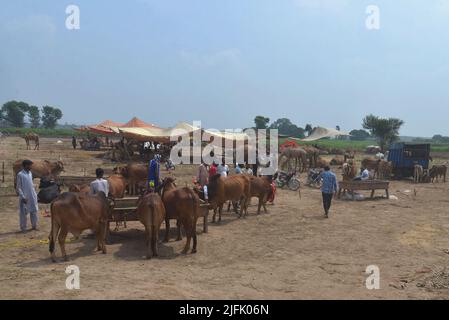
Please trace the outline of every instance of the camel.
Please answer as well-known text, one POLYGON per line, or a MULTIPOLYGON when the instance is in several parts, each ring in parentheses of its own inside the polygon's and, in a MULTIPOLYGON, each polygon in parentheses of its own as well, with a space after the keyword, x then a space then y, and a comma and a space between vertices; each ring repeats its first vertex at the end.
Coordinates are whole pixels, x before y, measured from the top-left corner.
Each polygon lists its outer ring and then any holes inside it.
POLYGON ((309 164, 310 168, 317 168, 318 166, 318 159, 320 151, 318 148, 311 146, 304 146, 303 148, 307 153, 307 159, 309 160, 309 164))
POLYGON ((37 134, 33 133, 26 133, 23 137, 25 140, 27 148, 27 150, 31 150, 30 141, 34 141, 35 143, 34 151, 35 150, 39 150, 39 137, 37 134))
POLYGON ((290 163, 293 159, 295 163, 295 172, 297 169, 299 165, 300 172, 304 172, 306 170, 307 166, 308 159, 307 157, 307 153, 303 148, 299 148, 295 147, 296 148, 286 148, 281 154, 279 158, 279 161, 282 167, 288 166, 288 170, 290 171, 291 167, 290 168, 290 163))

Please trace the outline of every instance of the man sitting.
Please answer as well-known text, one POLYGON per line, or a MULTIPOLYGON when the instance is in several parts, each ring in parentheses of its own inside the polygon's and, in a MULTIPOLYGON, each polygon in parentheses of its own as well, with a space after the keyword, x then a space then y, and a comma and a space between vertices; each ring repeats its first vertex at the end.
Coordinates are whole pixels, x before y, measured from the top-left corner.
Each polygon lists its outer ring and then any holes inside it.
POLYGON ((361 175, 354 178, 353 180, 356 181, 364 181, 369 179, 370 177, 370 173, 368 169, 362 167, 361 174, 361 175))

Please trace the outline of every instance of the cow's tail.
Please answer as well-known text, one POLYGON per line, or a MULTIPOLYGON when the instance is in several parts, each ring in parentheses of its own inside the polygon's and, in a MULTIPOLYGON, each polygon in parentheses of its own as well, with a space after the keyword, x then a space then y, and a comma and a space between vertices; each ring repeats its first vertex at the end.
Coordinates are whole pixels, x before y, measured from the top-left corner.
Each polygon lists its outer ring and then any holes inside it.
POLYGON ((51 218, 51 230, 49 236, 49 252, 52 253, 54 252, 55 248, 55 240, 57 236, 58 235, 54 234, 55 230, 54 223, 55 223, 54 218, 54 211, 53 206, 54 208, 54 202, 52 202, 50 206, 51 218))
POLYGON ((199 212, 198 213, 199 202, 197 197, 193 190, 189 189, 189 194, 192 201, 192 207, 194 215, 193 216, 193 221, 194 227, 196 230, 196 224, 199 212))
POLYGON ((150 212, 150 224, 151 224, 149 229, 151 233, 150 236, 149 241, 150 239, 150 244, 148 244, 152 247, 153 244, 157 245, 157 236, 156 217, 156 210, 155 206, 153 202, 150 202, 148 205, 150 212))

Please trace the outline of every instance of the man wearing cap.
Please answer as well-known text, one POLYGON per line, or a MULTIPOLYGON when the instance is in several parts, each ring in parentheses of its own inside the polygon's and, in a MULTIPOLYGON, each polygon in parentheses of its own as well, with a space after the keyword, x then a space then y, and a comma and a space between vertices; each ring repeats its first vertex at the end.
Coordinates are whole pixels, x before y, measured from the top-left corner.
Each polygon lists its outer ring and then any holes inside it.
POLYGON ((160 176, 160 162, 161 156, 157 153, 151 161, 150 161, 148 173, 148 188, 151 189, 155 189, 159 186, 160 176))
POLYGON ((21 163, 23 168, 17 175, 17 183, 16 190, 19 197, 19 212, 20 228, 22 232, 25 232, 27 227, 27 215, 29 212, 33 231, 34 230, 37 230, 38 214, 37 216, 38 209, 38 205, 37 196, 33 183, 33 179, 31 171, 31 167, 33 163, 31 160, 25 160, 21 163))

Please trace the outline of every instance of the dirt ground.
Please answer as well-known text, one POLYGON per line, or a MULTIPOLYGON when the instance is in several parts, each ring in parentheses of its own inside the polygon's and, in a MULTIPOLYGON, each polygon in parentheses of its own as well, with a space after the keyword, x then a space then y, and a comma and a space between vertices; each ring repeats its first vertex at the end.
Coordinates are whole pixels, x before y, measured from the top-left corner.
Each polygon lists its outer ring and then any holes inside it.
MULTIPOLYGON (((26 151, 24 141, 16 136, 0 140, 0 164, 5 161, 6 173, 5 182, 0 182, 0 299, 262 299, 449 299, 449 255, 445 252, 449 247, 449 183, 442 183, 414 185, 409 181, 391 182, 390 191, 397 199, 379 199, 352 202, 343 200, 334 201, 329 220, 323 217, 320 191, 303 186, 301 200, 296 192, 279 189, 274 205, 268 207, 269 212, 257 216, 254 198, 247 218, 239 219, 233 213, 225 213, 221 224, 210 224, 209 234, 201 234, 202 228, 198 225, 198 254, 180 255, 184 242, 176 242, 173 236, 169 243, 160 245, 160 258, 149 260, 143 258, 145 250, 142 227, 139 223, 130 223, 128 227, 112 234, 107 255, 95 252, 95 240, 86 236, 65 245, 71 261, 54 263, 50 261, 48 249, 49 218, 40 215, 40 230, 18 233, 18 199, 7 195, 12 193, 12 161, 18 158, 64 160, 67 175, 83 175, 84 169, 91 175, 98 166, 109 168, 115 165, 94 157, 99 153, 71 150, 69 139, 58 145, 57 139, 41 139, 41 151, 26 151), (65 268, 72 263, 80 268, 81 290, 67 290, 65 268), (380 269, 380 290, 368 290, 365 285, 366 267, 374 264, 380 269)), ((190 183, 195 171, 193 166, 177 167, 174 175, 183 183, 190 183)), ((60 257, 59 246, 56 253, 60 257)), ((339 177, 341 172, 335 168, 339 177)))

